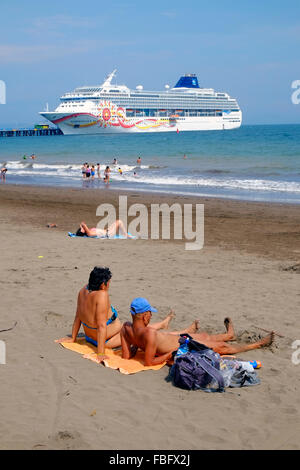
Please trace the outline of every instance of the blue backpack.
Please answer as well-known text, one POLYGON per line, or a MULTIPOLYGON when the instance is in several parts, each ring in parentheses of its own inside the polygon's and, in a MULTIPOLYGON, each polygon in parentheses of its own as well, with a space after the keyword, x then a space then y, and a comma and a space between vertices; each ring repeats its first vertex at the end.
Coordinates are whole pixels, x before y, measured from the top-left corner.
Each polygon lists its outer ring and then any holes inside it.
POLYGON ((180 355, 177 354, 174 359, 175 361, 171 371, 171 375, 174 385, 181 388, 189 390, 196 390, 200 389, 206 391, 213 391, 224 392, 225 390, 224 380, 221 372, 220 371, 220 356, 211 349, 200 343, 194 340, 190 335, 184 334, 179 338, 179 343, 184 346, 184 352, 179 351, 180 355))

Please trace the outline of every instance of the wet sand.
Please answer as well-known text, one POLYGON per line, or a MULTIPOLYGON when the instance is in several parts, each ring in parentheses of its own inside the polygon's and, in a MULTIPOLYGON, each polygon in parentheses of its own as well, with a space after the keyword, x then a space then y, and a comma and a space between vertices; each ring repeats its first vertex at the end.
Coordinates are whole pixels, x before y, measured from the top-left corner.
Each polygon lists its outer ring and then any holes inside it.
POLYGON ((291 362, 293 340, 299 339, 300 207, 296 205, 268 204, 199 198, 161 196, 134 192, 128 193, 128 203, 205 203, 205 243, 202 251, 185 251, 183 241, 149 240, 116 240, 72 239, 65 233, 76 230, 81 219, 93 227, 97 222, 96 207, 103 202, 117 203, 119 194, 111 190, 84 190, 5 185, 0 185, 1 295, 0 330, 16 326, 13 330, 0 333, 0 339, 6 342, 7 364, 1 366, 1 410, 0 449, 294 449, 299 448, 299 367, 291 362), (260 328, 280 332, 271 348, 240 354, 245 360, 259 359, 264 367, 258 371, 262 384, 251 388, 229 389, 223 394, 210 394, 180 390, 167 382, 168 368, 126 376, 88 361, 54 343, 54 339, 70 333, 75 311, 77 291, 87 280, 90 271, 96 264, 109 266, 113 274, 111 289, 112 304, 118 309, 122 322, 129 319, 129 304, 135 296, 145 296, 159 309, 158 318, 162 318, 172 307, 177 312, 171 328, 182 328, 196 318, 200 319, 201 329, 216 333, 224 331, 223 318, 232 316, 240 341, 257 339, 266 333, 260 328), (48 222, 58 224, 56 229, 45 228, 48 222))

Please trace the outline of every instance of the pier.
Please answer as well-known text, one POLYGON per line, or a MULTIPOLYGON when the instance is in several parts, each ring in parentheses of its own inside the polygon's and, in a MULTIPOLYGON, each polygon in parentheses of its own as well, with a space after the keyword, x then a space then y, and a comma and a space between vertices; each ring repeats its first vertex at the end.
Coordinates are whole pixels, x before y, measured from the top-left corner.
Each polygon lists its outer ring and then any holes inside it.
POLYGON ((60 129, 56 128, 51 128, 48 126, 37 126, 33 128, 19 129, 15 129, 1 130, 0 128, 0 138, 3 137, 17 137, 38 136, 52 136, 63 135, 63 133, 60 129))

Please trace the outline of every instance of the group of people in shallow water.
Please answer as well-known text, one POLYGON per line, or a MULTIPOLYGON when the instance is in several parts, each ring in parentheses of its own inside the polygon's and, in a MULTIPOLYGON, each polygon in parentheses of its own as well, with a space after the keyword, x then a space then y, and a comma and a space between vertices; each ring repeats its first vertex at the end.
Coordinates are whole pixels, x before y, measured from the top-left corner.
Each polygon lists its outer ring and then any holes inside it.
MULTIPOLYGON (((97 163, 96 168, 95 165, 91 165, 87 162, 84 162, 81 169, 82 173, 82 176, 84 180, 95 180, 96 173, 97 173, 97 177, 100 181, 101 177, 101 168, 100 163, 97 163)), ((110 182, 110 176, 111 170, 109 166, 108 165, 105 167, 103 180, 106 184, 110 182)), ((116 167, 118 165, 118 161, 115 157, 112 162, 112 165, 116 167)), ((118 172, 121 176, 123 173, 122 167, 118 167, 118 172)), ((140 165, 141 163, 141 157, 139 156, 137 160, 137 164, 140 165)), ((137 175, 135 171, 134 171, 133 175, 135 176, 137 175)))
POLYGON ((95 178, 96 173, 97 171, 97 176, 99 179, 101 178, 100 165, 101 164, 97 163, 97 167, 95 169, 95 165, 91 165, 91 167, 87 162, 82 165, 82 175, 83 179, 89 179, 94 180, 95 178))
POLYGON ((246 344, 231 344, 236 338, 232 320, 227 317, 224 321, 226 333, 212 335, 205 332, 199 332, 199 321, 195 320, 192 324, 179 331, 169 331, 168 327, 174 315, 173 310, 161 321, 150 324, 153 313, 157 313, 157 309, 151 306, 147 299, 140 297, 134 299, 131 303, 130 308, 131 320, 122 324, 118 316, 117 310, 111 305, 109 291, 112 275, 110 269, 105 267, 95 267, 90 274, 88 283, 78 292, 77 307, 71 336, 61 338, 56 342, 75 342, 82 325, 84 330, 86 341, 97 347, 96 362, 101 363, 108 358, 105 353, 105 348, 122 348, 122 358, 127 359, 134 357, 138 349, 145 351, 144 364, 148 366, 157 365, 169 361, 180 346, 178 341, 180 334, 188 333, 197 341, 205 345, 221 355, 230 355, 271 345, 274 339, 274 331, 257 342, 246 344))

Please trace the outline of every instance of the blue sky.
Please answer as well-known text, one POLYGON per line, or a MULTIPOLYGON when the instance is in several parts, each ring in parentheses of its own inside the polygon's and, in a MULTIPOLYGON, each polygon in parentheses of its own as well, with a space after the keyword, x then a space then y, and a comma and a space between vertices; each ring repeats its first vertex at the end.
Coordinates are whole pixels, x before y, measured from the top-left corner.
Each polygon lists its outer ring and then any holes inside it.
POLYGON ((7 105, 0 105, 0 127, 30 125, 39 122, 38 112, 44 109, 46 102, 52 110, 58 105, 60 95, 78 86, 99 84, 111 70, 118 68, 117 82, 133 87, 142 84, 145 89, 163 89, 166 83, 173 85, 182 73, 196 73, 202 86, 212 87, 219 91, 226 91, 238 99, 243 111, 245 124, 282 123, 300 123, 300 105, 293 105, 291 101, 291 82, 300 78, 300 0, 288 0, 284 2, 276 0, 219 0, 203 1, 199 0, 181 1, 114 1, 90 0, 86 2, 52 0, 48 2, 36 1, 0 0, 0 79, 7 83, 7 105))

